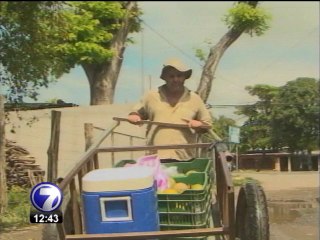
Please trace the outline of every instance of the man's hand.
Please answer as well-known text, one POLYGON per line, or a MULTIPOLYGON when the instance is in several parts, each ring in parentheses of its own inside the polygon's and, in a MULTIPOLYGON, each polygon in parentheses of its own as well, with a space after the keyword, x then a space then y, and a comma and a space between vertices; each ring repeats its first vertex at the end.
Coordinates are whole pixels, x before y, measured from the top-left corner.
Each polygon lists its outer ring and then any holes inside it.
POLYGON ((190 120, 188 124, 190 126, 188 127, 194 128, 198 128, 204 125, 203 124, 201 121, 195 120, 190 120))
POLYGON ((128 119, 129 122, 133 124, 137 124, 141 121, 141 117, 139 115, 135 114, 130 114, 127 119, 128 119))
POLYGON ((187 122, 188 126, 191 128, 198 128, 204 125, 201 121, 195 120, 182 119, 182 120, 187 122))

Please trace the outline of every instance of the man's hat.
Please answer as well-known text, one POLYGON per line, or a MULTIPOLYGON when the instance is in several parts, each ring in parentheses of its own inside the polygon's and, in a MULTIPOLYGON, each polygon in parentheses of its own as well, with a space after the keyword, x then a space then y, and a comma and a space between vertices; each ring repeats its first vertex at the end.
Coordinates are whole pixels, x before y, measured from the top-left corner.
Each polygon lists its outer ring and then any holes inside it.
POLYGON ((170 59, 164 64, 160 78, 166 80, 164 79, 166 70, 170 67, 172 67, 181 72, 185 74, 185 79, 191 78, 190 77, 192 73, 192 69, 189 68, 183 63, 179 60, 177 59, 170 59))

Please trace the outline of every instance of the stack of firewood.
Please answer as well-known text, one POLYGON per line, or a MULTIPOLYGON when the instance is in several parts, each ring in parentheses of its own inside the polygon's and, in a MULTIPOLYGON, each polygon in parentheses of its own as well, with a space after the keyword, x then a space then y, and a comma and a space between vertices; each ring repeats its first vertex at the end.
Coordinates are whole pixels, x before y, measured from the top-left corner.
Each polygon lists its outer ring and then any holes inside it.
POLYGON ((34 157, 30 156, 29 152, 24 148, 20 146, 17 146, 15 142, 6 140, 6 145, 5 152, 7 165, 6 169, 7 185, 9 189, 14 185, 17 185, 23 187, 30 187, 34 185, 43 180, 44 172, 40 167, 40 166, 35 163, 34 157))

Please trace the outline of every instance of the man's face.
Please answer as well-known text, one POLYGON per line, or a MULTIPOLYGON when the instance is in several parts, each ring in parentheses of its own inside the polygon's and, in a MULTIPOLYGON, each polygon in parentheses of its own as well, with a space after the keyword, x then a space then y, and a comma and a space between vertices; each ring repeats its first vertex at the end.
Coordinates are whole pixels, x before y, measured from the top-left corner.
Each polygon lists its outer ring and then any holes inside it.
POLYGON ((168 68, 165 75, 165 80, 168 86, 171 90, 179 90, 184 86, 185 78, 185 74, 179 71, 174 68, 168 68))

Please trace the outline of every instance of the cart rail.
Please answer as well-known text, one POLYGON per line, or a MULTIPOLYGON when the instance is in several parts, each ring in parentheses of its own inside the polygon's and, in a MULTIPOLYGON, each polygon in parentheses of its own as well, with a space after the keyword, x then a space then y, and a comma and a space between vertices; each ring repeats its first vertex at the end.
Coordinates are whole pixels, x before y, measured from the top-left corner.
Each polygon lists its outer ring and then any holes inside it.
MULTIPOLYGON (((136 123, 137 125, 141 124, 154 125, 166 127, 181 128, 188 128, 190 127, 186 124, 183 124, 169 123, 153 121, 145 120, 141 120, 136 123)), ((117 121, 121 121, 130 122, 127 118, 114 117, 113 120, 117 121)), ((209 125, 203 125, 199 127, 205 129, 211 129, 211 126, 209 125)))
POLYGON ((171 237, 181 237, 186 236, 190 237, 203 236, 220 235, 228 232, 228 230, 224 228, 220 227, 221 228, 208 228, 200 229, 178 230, 159 231, 149 232, 141 232, 123 233, 101 234, 91 234, 71 235, 67 235, 66 239, 78 239, 89 240, 94 239, 92 240, 101 239, 137 239, 141 240, 142 238, 144 239, 148 239, 152 237, 160 238, 161 239, 165 239, 171 237))
MULTIPOLYGON (((71 239, 150 239, 150 237, 154 237, 163 239, 180 236, 186 236, 190 237, 195 236, 224 235, 229 237, 228 240, 235 240, 235 219, 234 196, 234 190, 225 155, 217 151, 216 144, 210 143, 183 144, 177 145, 140 146, 118 147, 114 147, 100 148, 101 143, 108 137, 112 135, 114 131, 124 119, 118 118, 114 118, 117 122, 109 128, 103 131, 101 135, 81 157, 75 166, 65 177, 59 185, 63 192, 68 192, 70 195, 70 200, 66 209, 61 209, 64 216, 66 212, 71 213, 71 222, 68 223, 71 227, 66 224, 56 224, 60 240, 71 239), (82 177, 88 172, 95 169, 99 169, 99 164, 98 153, 103 152, 116 152, 167 149, 177 149, 181 148, 204 148, 211 149, 213 152, 216 175, 216 180, 217 196, 221 213, 221 217, 222 227, 181 230, 174 230, 151 232, 138 232, 110 234, 84 234, 83 215, 80 205, 79 197, 82 190, 82 177)), ((190 127, 183 124, 177 127, 190 127)), ((169 127, 174 127, 171 123, 169 127)), ((146 124, 153 124, 149 122, 146 124)))

